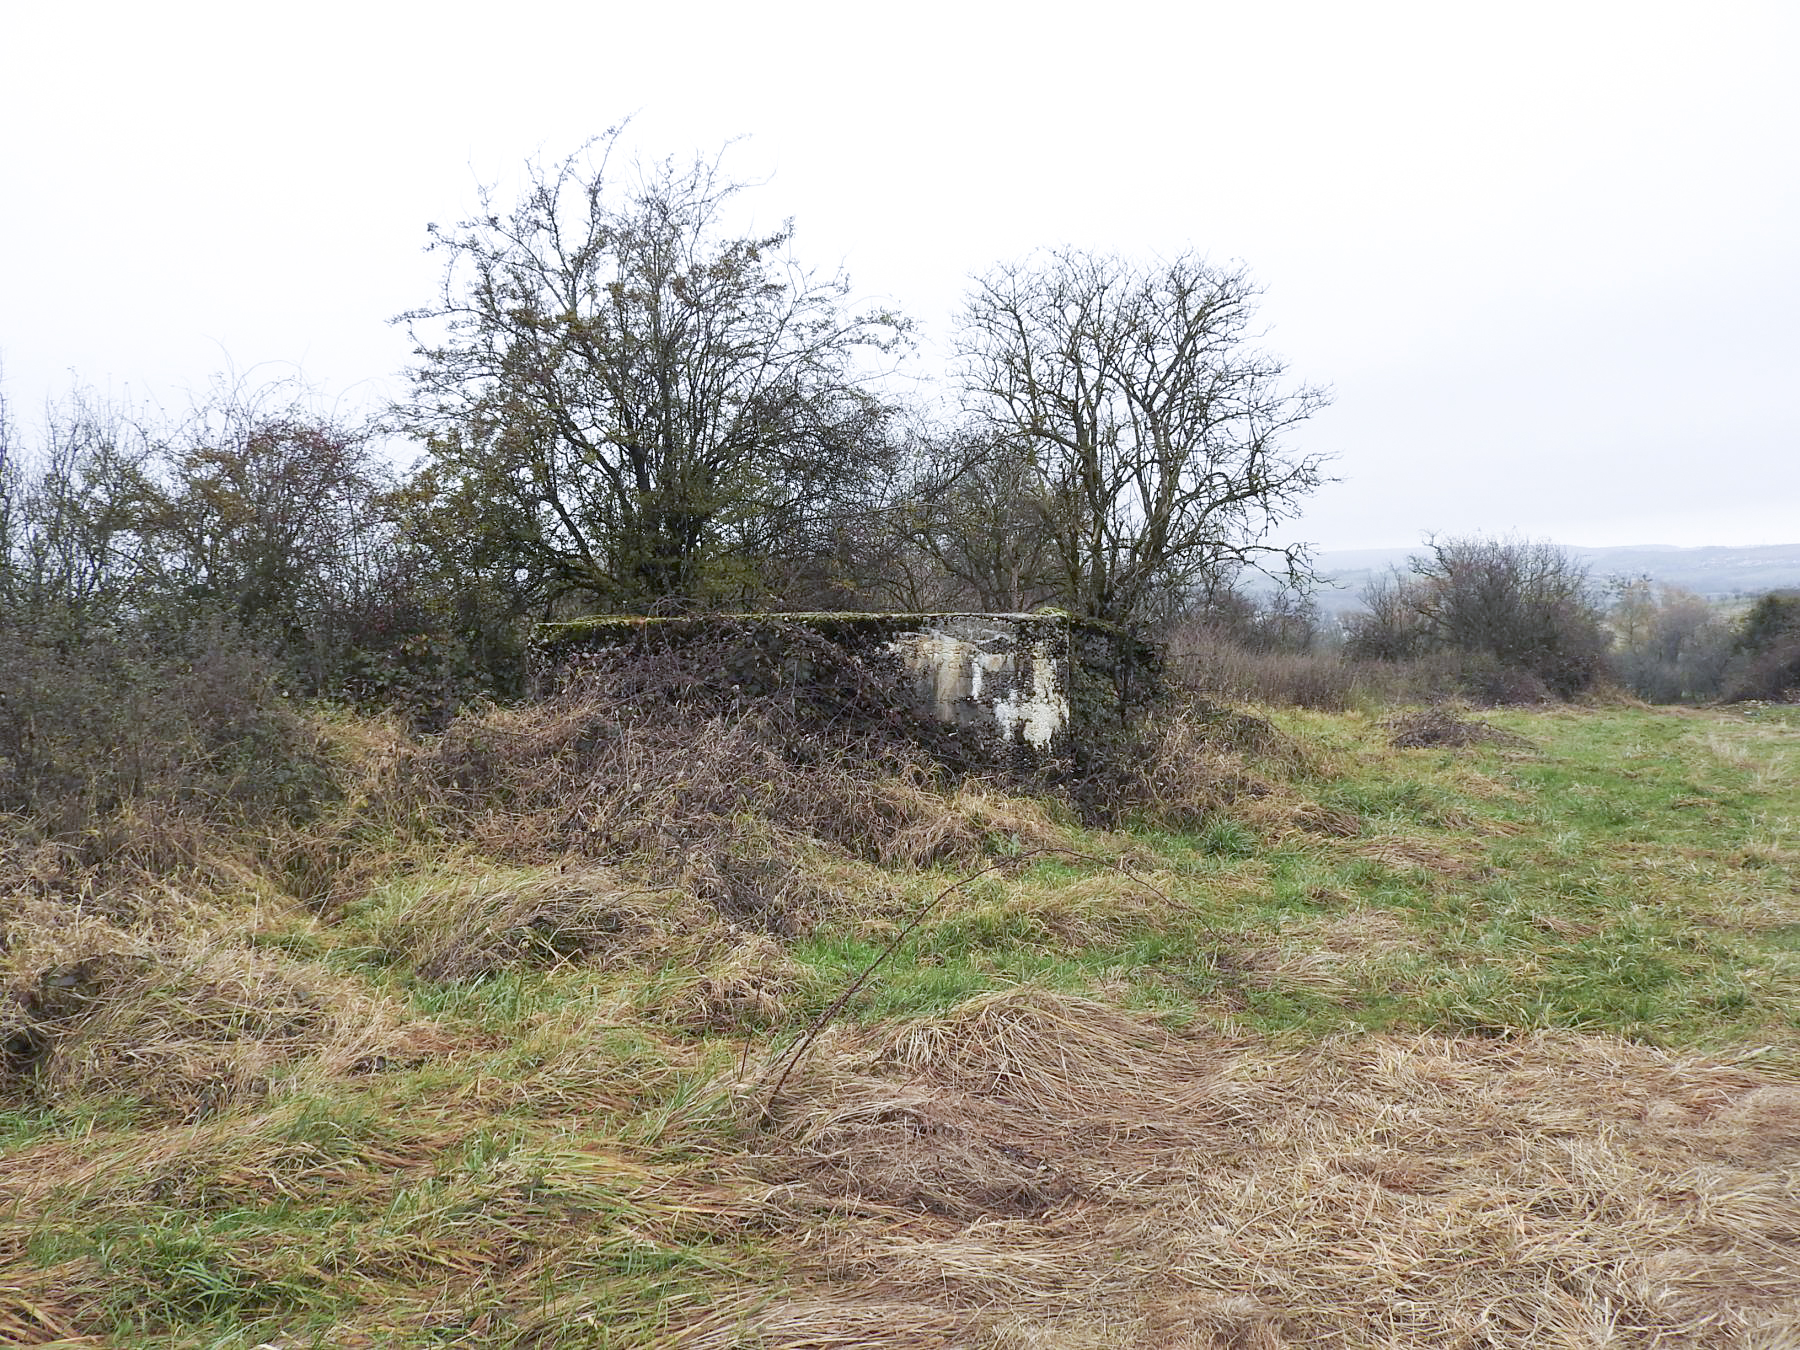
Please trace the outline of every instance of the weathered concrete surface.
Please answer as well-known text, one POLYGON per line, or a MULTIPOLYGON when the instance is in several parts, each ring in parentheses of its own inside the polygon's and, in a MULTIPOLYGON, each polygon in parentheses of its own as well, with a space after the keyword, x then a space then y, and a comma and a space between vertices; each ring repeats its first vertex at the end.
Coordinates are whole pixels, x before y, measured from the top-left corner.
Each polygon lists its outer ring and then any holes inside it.
POLYGON ((1069 658, 1067 638, 1040 615, 944 615, 922 616, 919 630, 895 635, 888 644, 911 683, 918 703, 943 721, 982 728, 1006 742, 1026 744, 1045 751, 1070 725, 1069 658))
POLYGON ((919 711, 1026 754, 1060 753, 1082 737, 1118 728, 1160 691, 1160 651, 1121 629, 1052 611, 1026 614, 920 613, 795 613, 670 617, 605 616, 540 626, 534 646, 540 670, 551 679, 590 653, 725 639, 731 650, 720 651, 721 678, 733 685, 753 678, 764 695, 794 682, 816 682, 822 675, 795 636, 797 629, 826 640, 873 671, 888 670, 919 711))

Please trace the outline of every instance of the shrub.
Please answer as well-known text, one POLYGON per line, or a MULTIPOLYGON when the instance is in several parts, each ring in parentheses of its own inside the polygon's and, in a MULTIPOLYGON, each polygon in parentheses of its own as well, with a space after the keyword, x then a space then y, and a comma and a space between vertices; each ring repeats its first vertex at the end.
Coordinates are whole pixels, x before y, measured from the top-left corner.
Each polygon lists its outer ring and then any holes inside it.
POLYGON ((1387 725, 1391 732, 1390 742, 1395 748, 1458 747, 1486 744, 1515 748, 1529 748, 1530 742, 1521 736, 1476 720, 1465 718, 1451 705, 1439 704, 1432 707, 1401 714, 1389 719, 1387 725))
POLYGON ((1194 694, 1225 702, 1244 702, 1339 711, 1376 704, 1426 699, 1445 681, 1442 673, 1427 660, 1386 660, 1348 655, 1344 650, 1286 650, 1250 647, 1209 626, 1192 624, 1179 627, 1170 635, 1166 671, 1167 681, 1194 694))
POLYGON ((179 423, 139 414, 80 393, 51 410, 37 444, 24 444, 0 401, 0 609, 9 627, 56 631, 79 644, 100 630, 185 632, 207 625, 236 629, 303 694, 399 708, 418 724, 441 727, 456 707, 477 697, 516 695, 524 683, 519 598, 509 572, 472 542, 466 518, 432 516, 423 487, 398 487, 371 426, 346 423, 316 408, 310 392, 288 380, 260 387, 222 384, 179 423))
POLYGON ((1785 701, 1800 695, 1800 590, 1781 590, 1762 596, 1745 616, 1740 627, 1731 664, 1726 677, 1726 697, 1732 701, 1753 700, 1785 701))
POLYGON ((1695 593, 1669 586, 1656 587, 1646 578, 1616 582, 1616 599, 1608 616, 1617 640, 1612 665, 1620 682, 1635 695, 1655 704, 1714 698, 1719 694, 1733 647, 1733 629, 1716 608, 1695 593))
POLYGON ((177 863, 191 850, 190 832, 292 821, 307 817, 331 792, 331 774, 314 730, 287 704, 278 670, 225 627, 206 627, 163 636, 109 626, 78 633, 48 625, 0 628, 0 811, 13 818, 9 833, 20 839, 65 843, 85 864, 102 866, 129 858, 154 870, 177 863))
POLYGON ((1770 592, 1759 599, 1746 614, 1742 622, 1738 643, 1740 648, 1751 651, 1763 651, 1800 632, 1800 590, 1784 589, 1770 592))
POLYGON ((1465 662, 1464 682, 1471 696, 1490 702, 1532 701, 1546 693, 1566 699, 1588 688, 1604 673, 1608 638, 1591 595, 1586 572, 1569 554, 1551 544, 1508 539, 1454 538, 1430 541, 1430 553, 1410 559, 1410 571, 1375 584, 1364 596, 1369 611, 1352 625, 1348 647, 1353 656, 1391 659, 1449 652, 1465 662))
POLYGON ((571 855, 609 862, 631 860, 656 882, 695 893, 732 921, 781 933, 802 931, 836 900, 832 859, 921 865, 973 859, 1062 840, 1061 832, 1039 808, 999 796, 984 780, 1004 774, 1004 759, 913 708, 899 683, 813 631, 795 625, 778 652, 720 621, 714 634, 588 651, 547 697, 521 707, 467 712, 404 763, 386 797, 371 807, 389 822, 470 843, 498 859, 534 863, 571 855))

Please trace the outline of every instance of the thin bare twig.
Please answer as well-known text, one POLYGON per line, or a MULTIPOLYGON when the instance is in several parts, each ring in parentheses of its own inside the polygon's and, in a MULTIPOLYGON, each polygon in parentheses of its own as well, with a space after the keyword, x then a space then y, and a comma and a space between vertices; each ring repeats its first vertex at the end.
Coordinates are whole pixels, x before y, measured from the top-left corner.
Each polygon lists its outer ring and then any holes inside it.
MULTIPOLYGON (((824 1029, 943 900, 984 875, 1009 869, 1043 856, 1060 856, 1088 862, 1108 864, 1109 860, 1075 850, 1043 845, 993 863, 958 879, 937 892, 899 929, 880 952, 871 959, 830 1005, 823 1010, 802 1035, 786 1057, 781 1073, 764 1102, 762 1116, 765 1121, 769 1118, 773 1104, 798 1064, 824 1029)), ((1165 900, 1168 896, 1121 861, 1111 859, 1110 864, 1165 900)))

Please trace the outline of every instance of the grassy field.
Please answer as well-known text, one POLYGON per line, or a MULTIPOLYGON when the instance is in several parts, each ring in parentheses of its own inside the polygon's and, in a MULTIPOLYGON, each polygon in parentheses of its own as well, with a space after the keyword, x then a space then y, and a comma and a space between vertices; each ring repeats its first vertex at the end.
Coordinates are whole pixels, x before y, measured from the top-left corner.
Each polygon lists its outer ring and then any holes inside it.
POLYGON ((0 947, 7 1074, 0 1098, 0 1343, 141 1346, 1793 1347, 1800 1344, 1800 709, 1661 710, 1605 707, 1482 714, 1475 725, 1284 711, 1164 743, 1186 805, 1086 829, 1068 807, 965 783, 837 778, 816 802, 801 771, 765 790, 721 724, 676 756, 618 752, 598 785, 563 758, 526 788, 485 768, 500 747, 548 737, 542 715, 496 713, 449 751, 341 717, 331 730, 353 786, 332 820, 137 884, 71 874, 52 853, 14 859, 0 947), (675 830, 710 801, 714 835, 675 830))

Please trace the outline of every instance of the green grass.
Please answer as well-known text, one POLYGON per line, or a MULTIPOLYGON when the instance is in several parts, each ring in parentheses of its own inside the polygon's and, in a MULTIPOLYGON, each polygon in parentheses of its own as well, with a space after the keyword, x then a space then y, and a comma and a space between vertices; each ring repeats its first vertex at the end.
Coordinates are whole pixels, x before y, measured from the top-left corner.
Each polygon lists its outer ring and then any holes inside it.
MULTIPOLYGON (((81 1098, 0 1102, 0 1175, 53 1177, 0 1196, 0 1292, 0 1340, 42 1311, 41 1339, 59 1328, 117 1345, 520 1345, 649 1344, 675 1310, 701 1308, 725 1286, 779 1288, 791 1250, 735 1226, 735 1161, 758 1146, 732 1080, 801 1034, 882 951, 896 928, 960 874, 894 872, 881 895, 842 894, 803 935, 780 939, 670 918, 630 961, 543 960, 471 979, 429 979, 414 968, 396 916, 433 878, 409 873, 327 920, 260 929, 253 946, 401 1003, 441 1047, 373 1070, 283 1069, 268 1096, 195 1124, 81 1098)), ((952 889, 837 1017, 849 1025, 939 1016, 983 992, 1024 985, 1090 995, 1188 1027, 1215 1025, 1292 1046, 1380 1031, 1510 1037, 1547 1028, 1612 1035, 1680 1052, 1754 1057, 1762 1069, 1800 1077, 1800 719, 1780 708, 1746 714, 1606 708, 1493 714, 1534 747, 1394 751, 1367 716, 1276 715, 1307 751, 1306 768, 1268 775, 1281 791, 1185 831, 1145 827, 1120 835, 1069 830, 1075 856, 1039 857, 952 889), (1306 806, 1354 815, 1357 834, 1308 832, 1306 806)))
MULTIPOLYGON (((1144 831, 1133 837, 1173 878, 1170 906, 1147 930, 1074 945, 1010 899, 1079 881, 1085 869, 1060 860, 958 900, 919 933, 847 1012, 861 1019, 933 1014, 974 993, 1018 982, 1072 990, 1129 982, 1148 1003, 1173 1009, 1183 992, 1194 1016, 1214 1012, 1264 1032, 1315 1037, 1365 1030, 1440 1030, 1503 1034, 1553 1028, 1610 1033, 1677 1050, 1776 1049, 1792 1067, 1800 978, 1793 961, 1795 880, 1800 868, 1800 798, 1792 739, 1735 714, 1608 709, 1496 715, 1495 719, 1532 740, 1537 750, 1390 751, 1369 739, 1334 745, 1341 777, 1323 784, 1317 800, 1360 817, 1361 837, 1262 840, 1248 823, 1223 815, 1188 835, 1144 831), (1371 910, 1389 913, 1409 934, 1407 951, 1374 959, 1343 952, 1329 994, 1283 977, 1282 964, 1261 959, 1276 944, 1299 966, 1308 942, 1294 928, 1371 910), (1385 857, 1379 843, 1393 838, 1401 856, 1385 857), (1437 854, 1457 864, 1449 874, 1433 866, 1437 854), (1418 864, 1403 855, 1407 844, 1423 846, 1418 864)), ((876 948, 825 932, 795 951, 831 985, 845 983, 876 948)))

